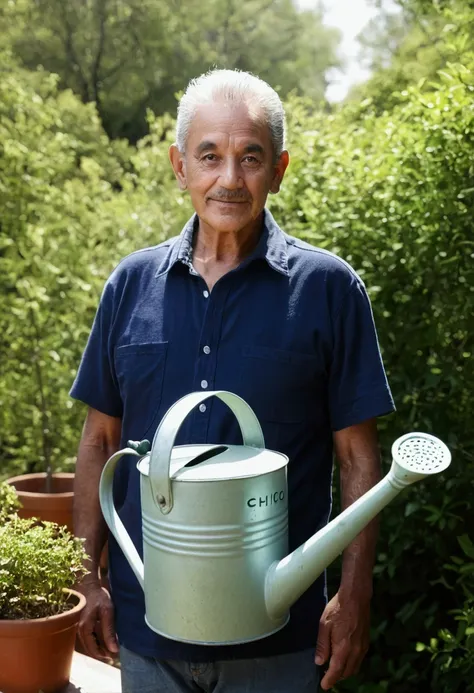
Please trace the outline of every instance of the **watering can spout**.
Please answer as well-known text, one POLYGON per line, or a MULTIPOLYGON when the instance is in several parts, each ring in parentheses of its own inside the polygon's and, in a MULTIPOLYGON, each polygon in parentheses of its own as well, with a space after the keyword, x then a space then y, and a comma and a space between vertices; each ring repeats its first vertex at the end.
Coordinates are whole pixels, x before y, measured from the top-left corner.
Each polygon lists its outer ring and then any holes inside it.
POLYGON ((412 433, 401 437, 392 446, 393 461, 390 471, 381 481, 303 544, 283 559, 272 564, 267 571, 265 585, 265 600, 268 613, 271 619, 280 620, 291 606, 355 538, 371 520, 407 486, 430 475, 444 471, 451 463, 451 456, 447 447, 439 440, 430 434, 412 433))

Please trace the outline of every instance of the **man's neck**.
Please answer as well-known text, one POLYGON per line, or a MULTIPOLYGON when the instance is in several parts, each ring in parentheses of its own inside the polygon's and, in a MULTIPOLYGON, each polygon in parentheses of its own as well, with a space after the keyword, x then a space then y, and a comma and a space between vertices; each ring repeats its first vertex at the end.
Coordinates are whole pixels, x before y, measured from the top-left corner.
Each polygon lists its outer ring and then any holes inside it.
POLYGON ((214 230, 200 220, 198 228, 195 234, 193 253, 193 266, 206 282, 210 291, 219 279, 228 272, 235 268, 247 257, 253 252, 259 240, 262 228, 263 218, 263 213, 253 223, 236 232, 222 232, 214 230))
POLYGON ((230 265, 236 266, 255 249, 261 234, 263 219, 263 212, 257 219, 242 229, 235 232, 224 232, 213 229, 200 219, 194 240, 193 257, 193 263, 199 262, 209 265, 215 264, 230 265))

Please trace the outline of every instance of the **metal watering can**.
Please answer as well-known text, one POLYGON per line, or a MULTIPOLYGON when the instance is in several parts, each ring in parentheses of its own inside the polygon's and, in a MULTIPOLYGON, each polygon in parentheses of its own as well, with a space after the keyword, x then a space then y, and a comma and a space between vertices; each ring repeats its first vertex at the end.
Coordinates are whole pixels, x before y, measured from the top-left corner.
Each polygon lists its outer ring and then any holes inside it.
POLYGON ((266 637, 281 629, 289 621, 289 608, 357 535, 403 488, 425 477, 445 470, 452 460, 447 446, 432 435, 409 432, 392 445, 392 466, 388 474, 374 487, 292 553, 287 556, 287 456, 265 449, 264 438, 257 417, 245 401, 228 391, 191 393, 177 401, 168 411, 159 425, 150 448, 150 442, 132 443, 112 456, 104 467, 100 483, 100 501, 104 517, 145 593, 146 623, 156 633, 178 641, 209 645, 242 643, 266 637), (196 406, 213 395, 219 398, 233 411, 242 432, 243 445, 187 445, 174 447, 175 438, 184 419, 196 406), (143 553, 142 561, 115 509, 112 496, 113 475, 117 462, 124 455, 134 455, 140 458, 143 553))

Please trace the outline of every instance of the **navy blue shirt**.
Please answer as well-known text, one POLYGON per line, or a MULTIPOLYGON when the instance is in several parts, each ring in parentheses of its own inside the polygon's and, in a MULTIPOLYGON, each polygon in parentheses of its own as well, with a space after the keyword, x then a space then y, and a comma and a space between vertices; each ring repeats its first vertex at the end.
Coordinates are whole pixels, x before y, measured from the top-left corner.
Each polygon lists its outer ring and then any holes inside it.
MULTIPOLYGON (((253 409, 261 423, 267 447, 288 455, 289 525, 290 551, 306 540, 327 522, 331 510, 332 432, 393 411, 393 403, 382 364, 371 308, 363 283, 347 263, 332 254, 283 233, 269 211, 265 210, 262 232, 256 250, 235 269, 222 276, 210 291, 192 266, 192 243, 198 217, 192 217, 179 236, 125 257, 106 282, 92 330, 70 395, 105 414, 122 418, 122 448, 128 439, 152 438, 161 419, 170 406, 188 392, 204 390, 229 390, 243 397, 253 409)), ((111 536, 110 543, 110 581, 116 612, 116 627, 120 643, 141 655, 193 661, 269 656, 310 647, 316 643, 319 619, 326 603, 325 576, 321 576, 293 607, 289 624, 277 634, 251 644, 212 647, 183 644, 158 636, 144 624, 144 596, 123 554, 111 536)), ((225 405, 213 397, 188 416, 175 443, 242 443, 236 420, 225 405)), ((135 458, 123 458, 116 471, 114 491, 117 509, 140 554, 142 549, 139 477, 135 458)))

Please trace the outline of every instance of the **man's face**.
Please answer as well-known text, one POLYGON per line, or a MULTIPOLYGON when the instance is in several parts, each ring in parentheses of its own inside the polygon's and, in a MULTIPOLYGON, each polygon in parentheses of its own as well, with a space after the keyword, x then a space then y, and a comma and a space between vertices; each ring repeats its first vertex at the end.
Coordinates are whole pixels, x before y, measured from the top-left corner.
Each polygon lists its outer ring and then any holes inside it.
POLYGON ((199 106, 189 129, 185 155, 181 154, 174 144, 170 150, 170 159, 181 188, 189 190, 194 208, 202 222, 218 232, 236 232, 246 227, 258 218, 264 207, 269 192, 278 192, 288 161, 288 153, 284 151, 277 162, 274 156, 268 126, 264 124, 262 114, 258 112, 252 112, 247 105, 218 102, 199 106))

